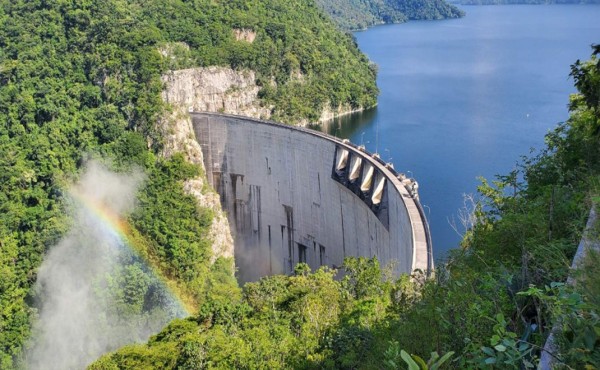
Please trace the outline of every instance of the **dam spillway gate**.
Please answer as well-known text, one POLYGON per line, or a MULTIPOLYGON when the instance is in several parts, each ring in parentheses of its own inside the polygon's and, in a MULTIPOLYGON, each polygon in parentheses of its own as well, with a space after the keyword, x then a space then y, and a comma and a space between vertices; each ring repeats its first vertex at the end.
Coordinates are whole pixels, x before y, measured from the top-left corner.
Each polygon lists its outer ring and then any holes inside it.
POLYGON ((416 192, 416 182, 395 172, 393 168, 361 147, 316 131, 243 117, 209 113, 191 113, 193 129, 202 149, 208 181, 220 195, 221 203, 228 216, 235 242, 235 260, 241 281, 254 281, 265 275, 292 273, 296 263, 305 262, 314 269, 322 265, 341 266, 346 256, 377 257, 382 264, 392 263, 395 273, 409 273, 416 269, 430 271, 433 267, 430 236, 427 222, 416 192))

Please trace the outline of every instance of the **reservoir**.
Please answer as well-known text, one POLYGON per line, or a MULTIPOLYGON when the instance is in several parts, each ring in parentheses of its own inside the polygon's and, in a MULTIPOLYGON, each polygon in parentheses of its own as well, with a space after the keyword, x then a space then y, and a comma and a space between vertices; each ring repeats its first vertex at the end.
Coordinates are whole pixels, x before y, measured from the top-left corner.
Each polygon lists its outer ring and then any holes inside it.
POLYGON ((346 117, 332 123, 327 129, 332 134, 366 146, 368 150, 379 153, 383 160, 393 162, 397 170, 417 179, 421 201, 429 215, 435 258, 440 259, 448 249, 457 247, 464 229, 457 218, 458 211, 463 207, 463 194, 476 194, 479 175, 493 181, 495 174, 505 175, 513 170, 522 155, 531 155, 531 148, 543 148, 545 134, 568 117, 569 94, 575 92, 569 66, 578 59, 587 60, 591 54, 591 43, 600 43, 600 5, 506 5, 502 6, 462 6, 467 14, 465 18, 440 21, 417 21, 404 24, 380 26, 355 34, 360 49, 379 66, 378 85, 381 91, 376 109, 346 117), (454 217, 458 232, 450 225, 454 217))

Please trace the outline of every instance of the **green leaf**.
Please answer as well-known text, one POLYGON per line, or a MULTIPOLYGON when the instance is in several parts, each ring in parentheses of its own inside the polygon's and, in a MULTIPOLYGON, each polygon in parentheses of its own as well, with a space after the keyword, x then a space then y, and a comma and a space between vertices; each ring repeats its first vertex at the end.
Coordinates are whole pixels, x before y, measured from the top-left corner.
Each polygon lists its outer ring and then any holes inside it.
POLYGON ((443 364, 453 356, 455 352, 451 351, 444 355, 436 362, 430 367, 430 370, 436 370, 440 368, 443 364))
POLYGON ((506 338, 502 340, 502 344, 506 347, 514 347, 516 344, 515 340, 510 338, 506 338))
POLYGON ((519 345, 518 349, 520 352, 524 352, 525 351, 529 348, 529 344, 525 342, 523 342, 519 345))
POLYGON ((484 363, 488 365, 495 364, 496 362, 496 358, 492 357, 488 357, 490 358, 485 359, 484 363))
POLYGON ((420 356, 416 355, 411 355, 411 356, 415 362, 419 365, 420 369, 428 369, 428 367, 426 363, 420 356))
POLYGON ((481 347, 481 350, 486 354, 490 356, 494 356, 495 354, 494 350, 492 348, 488 347, 481 347))
POLYGON ((494 345, 498 344, 500 341, 500 337, 497 335, 493 335, 490 341, 491 344, 494 345))
POLYGON ((504 352, 506 351, 506 347, 504 345, 500 344, 497 345, 493 348, 500 352, 504 352))
POLYGON ((409 367, 409 370, 420 370, 419 366, 407 352, 403 350, 401 350, 401 357, 409 367))
POLYGON ((502 313, 500 313, 496 315, 496 321, 499 323, 505 323, 505 321, 504 317, 502 313))

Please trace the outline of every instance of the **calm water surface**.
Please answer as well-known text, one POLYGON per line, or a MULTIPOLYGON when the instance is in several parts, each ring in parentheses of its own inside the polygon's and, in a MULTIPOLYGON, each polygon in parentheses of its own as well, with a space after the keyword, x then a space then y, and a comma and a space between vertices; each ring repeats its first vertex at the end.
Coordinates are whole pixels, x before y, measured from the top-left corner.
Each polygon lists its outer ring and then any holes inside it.
POLYGON ((567 104, 569 94, 575 91, 569 78, 570 66, 577 59, 589 59, 592 43, 600 43, 600 6, 557 5, 545 6, 508 5, 504 6, 464 6, 467 15, 464 19, 381 26, 355 34, 360 48, 379 66, 378 84, 381 91, 378 108, 342 120, 329 128, 330 133, 349 138, 357 144, 364 143, 369 150, 379 152, 383 160, 391 159, 398 171, 414 176, 419 181, 421 201, 428 209, 436 259, 442 257, 448 249, 457 246, 460 238, 448 223, 463 205, 463 194, 475 193, 479 175, 491 179, 496 174, 506 174, 514 168, 521 155, 528 155, 531 147, 542 148, 545 133, 568 118, 567 104))

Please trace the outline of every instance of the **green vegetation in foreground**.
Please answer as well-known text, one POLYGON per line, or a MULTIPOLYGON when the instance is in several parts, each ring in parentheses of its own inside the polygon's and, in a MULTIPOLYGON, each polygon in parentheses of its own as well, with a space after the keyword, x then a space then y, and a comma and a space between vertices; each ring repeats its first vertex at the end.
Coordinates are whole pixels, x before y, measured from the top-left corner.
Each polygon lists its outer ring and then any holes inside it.
POLYGON ((545 340, 554 324, 559 322, 557 367, 569 369, 596 368, 600 367, 600 278, 598 253, 591 253, 578 276, 575 288, 564 284, 591 205, 600 202, 600 61, 596 57, 600 52, 598 45, 591 61, 574 63, 571 74, 580 93, 570 99, 571 118, 546 137, 547 147, 534 158, 525 158, 518 171, 500 177, 490 185, 485 179, 479 189, 481 200, 475 202, 461 249, 453 251, 446 261, 437 266, 435 278, 427 280, 419 273, 394 280, 379 265, 376 259, 348 258, 344 264, 345 274, 341 281, 334 279, 335 272, 325 267, 311 273, 306 265, 298 264, 295 276, 272 276, 244 285, 242 297, 233 299, 211 295, 197 315, 183 320, 176 320, 147 343, 128 346, 101 358, 89 368, 95 370, 121 369, 280 368, 400 369, 413 362, 423 364, 428 358, 432 368, 443 361, 446 368, 518 369, 534 368, 545 340), (518 181, 521 174, 527 183, 518 181))
MULTIPOLYGON (((164 276, 177 283, 179 291, 199 304, 211 293, 235 297, 240 294, 231 275, 231 262, 219 260, 209 267, 210 242, 206 237, 212 218, 211 212, 194 206, 194 199, 183 192, 182 182, 199 174, 199 169, 186 163, 178 156, 168 159, 159 158, 161 138, 155 125, 167 109, 159 96, 163 88, 160 77, 166 70, 198 66, 221 65, 239 69, 250 68, 257 72, 262 102, 273 107, 274 118, 288 122, 304 119, 315 122, 325 104, 367 107, 376 104, 375 70, 358 50, 351 37, 339 31, 313 3, 304 1, 264 0, 260 1, 160 0, 53 1, 0 0, 0 179, 0 369, 13 368, 23 354, 23 346, 30 334, 30 325, 35 316, 32 287, 44 255, 70 227, 62 190, 74 180, 87 157, 104 159, 114 170, 125 171, 134 166, 144 169, 149 177, 140 192, 140 207, 130 218, 132 238, 146 249, 139 252, 156 264, 164 276), (234 40, 234 28, 244 28, 257 32, 254 43, 234 40), (163 58, 158 49, 183 43, 190 47, 180 47, 174 58, 163 58), (299 74, 303 75, 302 81, 292 78, 299 74)), ((109 295, 122 296, 120 289, 136 286, 136 297, 128 298, 137 308, 151 305, 152 288, 144 270, 133 264, 122 268, 123 276, 114 276, 114 281, 130 283, 117 284, 109 295)))
POLYGON ((400 23, 410 20, 437 20, 451 18, 458 18, 466 15, 463 11, 443 0, 316 0, 319 5, 327 12, 338 25, 344 29, 351 30, 358 30, 379 24, 400 23))

